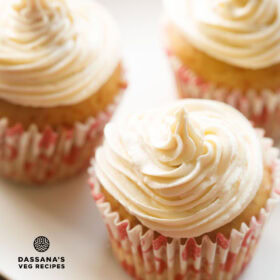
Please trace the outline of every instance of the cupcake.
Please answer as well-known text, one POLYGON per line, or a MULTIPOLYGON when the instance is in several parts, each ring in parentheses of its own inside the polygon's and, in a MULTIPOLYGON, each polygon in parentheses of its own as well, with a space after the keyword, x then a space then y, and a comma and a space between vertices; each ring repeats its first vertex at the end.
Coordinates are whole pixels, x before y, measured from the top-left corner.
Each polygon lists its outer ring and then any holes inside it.
POLYGON ((278 142, 280 138, 279 121, 280 123, 280 96, 279 92, 280 84, 280 23, 279 16, 280 2, 276 0, 262 0, 258 1, 246 0, 234 0, 222 1, 200 0, 196 1, 186 0, 164 0, 166 18, 165 23, 165 37, 167 52, 176 79, 179 96, 183 97, 212 99, 225 102, 237 108, 247 117, 254 122, 256 126, 263 127, 268 135, 272 137, 278 142))
POLYGON ((110 118, 122 91, 125 86, 119 46, 119 34, 115 23, 108 13, 98 4, 92 1, 36 0, 19 0, 2 3, 0 14, 0 133, 1 140, 0 151, 0 172, 2 176, 21 182, 34 183, 45 183, 68 177, 86 168, 92 155, 94 148, 101 138, 104 125, 110 118))
POLYGON ((279 171, 280 165, 277 158, 278 150, 272 147, 272 140, 263 137, 262 131, 254 129, 246 118, 234 108, 221 102, 206 100, 186 99, 165 107, 137 114, 116 123, 110 123, 105 128, 105 139, 103 145, 96 150, 96 157, 90 172, 90 183, 94 198, 106 224, 114 253, 119 261, 128 272, 137 279, 236 279, 251 259, 261 234, 263 226, 278 198, 276 190, 280 177, 279 171))

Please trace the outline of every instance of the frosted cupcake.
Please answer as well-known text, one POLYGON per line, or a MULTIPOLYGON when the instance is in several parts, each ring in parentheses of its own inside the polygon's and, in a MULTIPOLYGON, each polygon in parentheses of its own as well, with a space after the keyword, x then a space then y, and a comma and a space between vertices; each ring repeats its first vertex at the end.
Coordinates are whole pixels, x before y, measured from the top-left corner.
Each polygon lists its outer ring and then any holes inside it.
POLYGON ((193 1, 189 0, 164 0, 166 19, 166 36, 167 50, 176 79, 180 97, 190 97, 214 99, 228 103, 237 108, 249 118, 254 121, 256 125, 264 127, 267 134, 280 141, 280 131, 279 127, 280 115, 280 96, 279 92, 280 84, 280 21, 279 16, 280 2, 276 0, 262 0, 258 1, 248 0, 220 0, 216 1, 206 0, 193 1))
POLYGON ((0 19, 0 131, 1 138, 0 155, 0 172, 3 176, 22 182, 43 183, 71 176, 87 166, 95 146, 101 137, 104 125, 110 118, 121 91, 125 86, 121 61, 119 42, 119 35, 115 23, 105 10, 97 3, 90 1, 39 0, 21 0, 19 1, 7 1, 1 4, 0 19))
POLYGON ((277 158, 278 150, 271 147, 272 141, 263 137, 260 131, 254 130, 248 120, 234 108, 217 101, 188 99, 168 106, 132 116, 118 123, 108 124, 105 128, 105 140, 103 146, 97 149, 95 161, 90 171, 92 192, 106 224, 113 249, 117 258, 128 272, 137 279, 235 279, 247 265, 254 253, 255 247, 260 237, 262 228, 277 200, 275 189, 279 184, 279 162, 277 158))

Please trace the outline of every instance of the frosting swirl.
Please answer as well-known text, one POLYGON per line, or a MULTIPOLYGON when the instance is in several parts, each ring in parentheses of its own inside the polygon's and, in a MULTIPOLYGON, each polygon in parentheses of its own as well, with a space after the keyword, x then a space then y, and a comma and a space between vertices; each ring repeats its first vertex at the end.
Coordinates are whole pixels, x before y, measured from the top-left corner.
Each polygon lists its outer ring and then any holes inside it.
POLYGON ((119 35, 114 22, 104 9, 96 3, 89 1, 39 0, 20 0, 15 3, 6 2, 0 13, 0 98, 16 104, 38 107, 50 107, 64 105, 76 104, 88 98, 102 86, 111 75, 120 61, 119 42, 119 35))
POLYGON ((164 0, 166 9, 169 19, 177 25, 186 35, 194 46, 209 55, 217 59, 235 66, 252 69, 258 69, 271 66, 280 62, 280 2, 276 0, 198 0, 194 1, 190 0, 164 0))
POLYGON ((130 212, 134 215, 146 226, 166 236, 177 238, 195 237, 218 228, 232 220, 242 212, 254 197, 262 181, 263 173, 263 167, 260 140, 249 122, 237 111, 228 105, 214 101, 189 99, 174 104, 166 108, 135 115, 120 122, 108 124, 105 129, 105 143, 96 151, 96 160, 94 166, 96 175, 102 186, 130 212))

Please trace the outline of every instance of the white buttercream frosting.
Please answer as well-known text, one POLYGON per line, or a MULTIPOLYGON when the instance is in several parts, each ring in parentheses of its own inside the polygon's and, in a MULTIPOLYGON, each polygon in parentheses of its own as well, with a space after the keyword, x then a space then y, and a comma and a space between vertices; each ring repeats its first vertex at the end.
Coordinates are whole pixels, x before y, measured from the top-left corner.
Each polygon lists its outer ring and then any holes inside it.
POLYGON ((108 79, 113 73, 120 61, 119 36, 115 23, 105 10, 98 4, 91 1, 65 0, 19 0, 1 2, 0 21, 0 98, 16 104, 39 107, 47 107, 76 104, 86 99, 96 92, 108 79))
POLYGON ((167 107, 161 108, 131 116, 119 122, 108 124, 105 129, 105 142, 96 152, 96 160, 94 166, 97 178, 105 189, 133 215, 137 217, 144 225, 166 236, 178 238, 195 237, 218 228, 231 221, 243 211, 252 200, 261 184, 263 175, 262 151, 259 138, 249 122, 243 115, 233 108, 223 103, 207 100, 188 99, 180 101, 167 107))
POLYGON ((280 1, 275 0, 196 0, 164 0, 165 8, 168 18, 180 28, 194 46, 209 55, 217 59, 235 66, 252 69, 258 69, 271 66, 280 62, 280 1))

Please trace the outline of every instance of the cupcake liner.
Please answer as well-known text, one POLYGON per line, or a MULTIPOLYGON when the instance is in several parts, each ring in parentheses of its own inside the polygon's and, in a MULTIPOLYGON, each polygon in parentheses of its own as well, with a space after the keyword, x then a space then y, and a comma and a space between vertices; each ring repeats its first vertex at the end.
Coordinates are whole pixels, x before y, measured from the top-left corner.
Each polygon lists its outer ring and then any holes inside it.
MULTIPOLYGON (((272 140, 265 138, 263 143, 266 154, 264 160, 267 165, 271 167, 273 178, 273 190, 270 197, 267 202, 266 207, 262 209, 257 217, 252 217, 248 227, 244 222, 239 230, 233 229, 228 240, 222 233, 218 233, 215 242, 211 241, 207 234, 203 236, 201 244, 198 244, 194 238, 182 239, 168 238, 151 230, 145 232, 142 224, 131 228, 128 220, 121 220, 118 213, 112 211, 110 203, 105 201, 100 185, 94 174, 93 168, 89 170, 91 177, 89 181, 92 191, 93 196, 105 222, 114 254, 128 274, 139 280, 205 280, 211 280, 236 279, 245 268, 251 259, 262 232, 263 227, 276 203, 278 202, 280 193, 278 189, 280 182, 280 162, 277 158, 278 154, 278 150, 272 147, 272 140)), ((264 134, 261 130, 259 134, 264 134)))
POLYGON ((279 127, 280 121, 280 91, 275 91, 268 89, 259 90, 251 89, 244 91, 237 88, 231 89, 219 86, 204 80, 184 65, 171 51, 167 50, 167 55, 174 73, 179 93, 180 96, 184 98, 194 98, 211 99, 221 101, 227 103, 240 111, 249 119, 253 122, 255 126, 264 128, 268 136, 273 138, 278 145, 280 142, 280 131, 279 127))
POLYGON ((43 132, 39 132, 38 127, 33 124, 25 131, 20 123, 13 126, 9 126, 9 121, 5 118, 0 119, 0 173, 3 177, 20 182, 36 184, 51 182, 73 175, 86 168, 93 153, 95 146, 99 143, 102 138, 104 126, 110 119, 119 101, 122 94, 118 94, 115 98, 113 103, 108 105, 106 109, 95 117, 91 117, 83 123, 77 122, 70 128, 64 128, 59 131, 54 131, 51 127, 47 127, 43 132))

